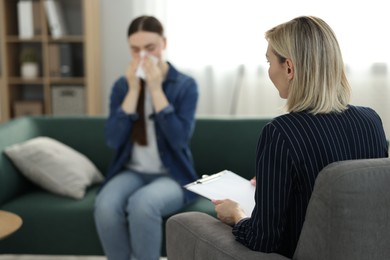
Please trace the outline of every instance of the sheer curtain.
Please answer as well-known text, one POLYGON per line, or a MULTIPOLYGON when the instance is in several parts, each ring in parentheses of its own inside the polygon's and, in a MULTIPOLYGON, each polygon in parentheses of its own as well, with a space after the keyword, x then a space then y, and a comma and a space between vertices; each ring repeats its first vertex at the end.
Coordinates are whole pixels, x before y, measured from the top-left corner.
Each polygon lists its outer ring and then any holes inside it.
POLYGON ((389 22, 387 12, 383 2, 379 0, 363 1, 356 1, 352 4, 337 0, 322 2, 307 0, 285 1, 229 0, 148 0, 144 1, 133 1, 132 15, 149 14, 155 15, 164 23, 168 42, 167 59, 179 68, 194 77, 199 85, 200 93, 197 115, 275 116, 284 113, 283 106, 285 102, 279 98, 278 94, 268 77, 268 65, 265 58, 265 53, 267 44, 264 38, 264 32, 275 25, 301 15, 315 15, 324 19, 334 30, 338 38, 348 70, 348 75, 353 91, 352 104, 366 105, 375 109, 382 117, 388 137, 390 137, 390 118, 388 111, 390 107, 390 78, 389 74, 390 42, 388 31, 389 22))

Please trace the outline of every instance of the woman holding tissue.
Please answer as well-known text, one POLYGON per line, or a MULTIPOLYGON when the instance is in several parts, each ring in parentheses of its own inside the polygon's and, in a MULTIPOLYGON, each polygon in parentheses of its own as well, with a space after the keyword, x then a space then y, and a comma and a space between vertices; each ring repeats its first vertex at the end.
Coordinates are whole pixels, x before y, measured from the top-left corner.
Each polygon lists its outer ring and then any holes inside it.
POLYGON ((367 107, 349 105, 350 90, 338 42, 330 26, 318 17, 302 16, 277 26, 267 31, 265 35, 268 42, 266 57, 269 64, 268 74, 279 93, 280 97, 287 100, 286 108, 289 113, 278 117, 265 126, 258 141, 256 157, 256 187, 255 200, 256 204, 251 216, 247 216, 238 203, 228 199, 214 201, 217 214, 221 221, 233 226, 233 234, 238 241, 253 250, 264 252, 277 252, 292 259, 300 235, 309 201, 317 175, 325 166, 333 162, 343 160, 388 157, 388 146, 380 117, 375 111, 367 107))
POLYGON ((94 215, 98 233, 105 252, 109 260, 159 260, 162 241, 162 217, 172 214, 181 208, 193 198, 194 194, 183 190, 182 186, 197 179, 193 166, 191 153, 188 145, 194 128, 196 107, 198 98, 198 89, 195 80, 180 72, 162 58, 166 45, 162 24, 153 16, 142 16, 133 20, 128 29, 127 37, 132 59, 123 76, 114 83, 110 99, 110 110, 105 129, 106 143, 116 152, 102 188, 96 198, 94 215))

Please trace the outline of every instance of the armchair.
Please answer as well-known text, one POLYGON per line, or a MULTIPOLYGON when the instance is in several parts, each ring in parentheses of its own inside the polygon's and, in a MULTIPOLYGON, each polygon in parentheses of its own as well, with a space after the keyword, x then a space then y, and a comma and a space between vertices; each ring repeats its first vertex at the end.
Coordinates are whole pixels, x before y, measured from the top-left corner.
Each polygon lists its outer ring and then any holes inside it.
MULTIPOLYGON (((364 259, 377 260, 390 259, 390 163, 390 158, 353 160, 332 163, 323 169, 317 177, 311 199, 308 206, 305 220, 296 251, 293 259, 306 260, 349 260, 364 259)), ((206 214, 198 212, 187 212, 171 216, 167 222, 167 254, 169 260, 234 260, 285 260, 285 257, 275 253, 270 254, 252 251, 235 240, 231 232, 231 227, 206 214)))

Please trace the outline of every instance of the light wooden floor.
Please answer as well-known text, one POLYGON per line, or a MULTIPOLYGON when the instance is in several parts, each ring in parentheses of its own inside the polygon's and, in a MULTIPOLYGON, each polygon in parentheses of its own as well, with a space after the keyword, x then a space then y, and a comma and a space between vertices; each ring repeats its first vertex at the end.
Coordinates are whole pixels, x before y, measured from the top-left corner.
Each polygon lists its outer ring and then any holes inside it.
MULTIPOLYGON (((44 255, 46 256, 40 255, 0 255, 0 260, 107 260, 107 258, 102 256, 52 256, 44 255)), ((163 257, 159 259, 162 260, 167 260, 167 258, 163 257)))

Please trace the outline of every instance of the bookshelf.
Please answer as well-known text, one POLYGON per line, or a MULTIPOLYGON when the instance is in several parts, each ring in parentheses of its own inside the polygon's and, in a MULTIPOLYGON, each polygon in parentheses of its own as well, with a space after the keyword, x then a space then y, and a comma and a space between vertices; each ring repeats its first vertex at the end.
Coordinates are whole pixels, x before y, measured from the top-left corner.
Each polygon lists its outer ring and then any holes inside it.
POLYGON ((32 20, 25 21, 30 15, 22 15, 26 9, 21 9, 18 0, 0 0, 0 98, 0 121, 5 121, 26 114, 65 115, 96 115, 101 113, 100 80, 100 68, 99 1, 93 0, 57 0, 61 9, 59 14, 63 16, 63 24, 66 29, 59 36, 52 28, 53 22, 49 18, 46 0, 30 0, 33 12, 32 20), (35 60, 38 65, 37 68, 38 74, 34 76, 26 66, 22 66, 29 58, 35 60), (35 54, 28 56, 26 49, 35 54))
MULTIPOLYGON (((0 44, 0 123, 4 121, 3 108, 3 103, 2 98, 4 94, 3 91, 4 87, 3 78, 3 57, 3 51, 2 44, 0 44)), ((4 42, 3 41, 3 30, 2 32, 3 27, 0 23, 0 43, 4 42)), ((0 21, 3 21, 3 12, 0 12, 0 21)))
MULTIPOLYGON (((3 116, 2 109, 3 111, 2 104, 2 95, 3 97, 2 89, 4 88, 3 79, 2 74, 3 76, 2 67, 2 57, 3 57, 1 45, 0 46, 0 123, 4 121, 3 116)), ((3 34, 1 30, 2 28, 2 26, 0 26, 0 44, 2 41, 2 36, 3 34)))

